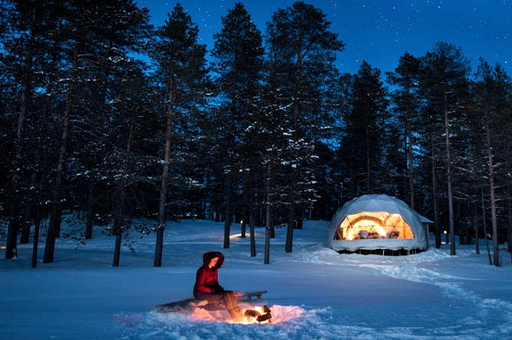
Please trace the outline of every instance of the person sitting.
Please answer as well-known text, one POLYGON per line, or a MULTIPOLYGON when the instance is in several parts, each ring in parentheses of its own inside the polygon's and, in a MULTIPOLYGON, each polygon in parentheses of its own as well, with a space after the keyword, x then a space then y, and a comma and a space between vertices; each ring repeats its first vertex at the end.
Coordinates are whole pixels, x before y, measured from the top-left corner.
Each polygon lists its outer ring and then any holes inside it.
POLYGON ((237 303, 236 294, 232 291, 226 290, 219 284, 218 277, 218 271, 222 266, 224 262, 224 256, 221 252, 211 251, 203 254, 203 264, 197 271, 196 276, 196 280, 194 285, 193 294, 196 299, 206 300, 210 303, 217 304, 223 303, 234 322, 241 322, 243 319, 243 315, 237 303))

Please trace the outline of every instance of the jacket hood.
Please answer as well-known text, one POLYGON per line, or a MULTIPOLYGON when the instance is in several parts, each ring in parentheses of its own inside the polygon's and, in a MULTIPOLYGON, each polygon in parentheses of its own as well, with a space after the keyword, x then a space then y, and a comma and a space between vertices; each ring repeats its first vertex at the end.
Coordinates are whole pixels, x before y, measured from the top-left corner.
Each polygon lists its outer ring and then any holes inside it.
POLYGON ((214 270, 221 268, 223 264, 224 260, 224 256, 221 252, 215 251, 211 251, 203 254, 203 266, 208 266, 208 265, 212 258, 218 257, 219 259, 215 267, 211 268, 214 270))

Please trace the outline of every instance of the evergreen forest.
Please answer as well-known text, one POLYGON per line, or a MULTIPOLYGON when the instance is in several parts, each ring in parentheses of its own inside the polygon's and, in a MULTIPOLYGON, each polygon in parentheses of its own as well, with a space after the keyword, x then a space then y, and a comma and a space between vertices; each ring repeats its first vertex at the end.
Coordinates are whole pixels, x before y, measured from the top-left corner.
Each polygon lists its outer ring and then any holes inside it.
POLYGON ((0 215, 6 260, 16 257, 18 244, 34 242, 35 258, 40 237, 45 240, 43 263, 53 262, 64 216, 72 211, 87 222, 76 238, 84 243, 94 236, 94 225, 108 225, 112 236, 113 266, 119 266, 123 235, 133 228, 131 221, 140 218, 152 221, 142 232, 156 233, 154 266, 162 266, 165 221, 185 219, 207 219, 224 223, 223 248, 228 248, 233 227, 254 239, 254 229, 263 226, 268 240, 277 226, 287 228, 285 252, 293 251, 293 231, 302 228, 303 219, 329 219, 345 201, 366 194, 385 194, 399 198, 432 221, 436 248, 447 238, 454 256, 456 242, 471 244, 478 238, 493 240, 494 254, 490 264, 500 266, 498 246, 506 243, 512 253, 512 80, 500 64, 491 65, 481 58, 475 70, 460 47, 444 41, 436 42, 425 55, 416 56, 404 51, 393 72, 383 72, 363 60, 356 74, 345 73, 336 66, 336 55, 344 50, 343 36, 331 31, 329 18, 316 6, 300 1, 272 13, 263 32, 256 27, 242 2, 226 10, 220 32, 212 32, 214 44, 210 51, 198 40, 199 28, 182 4, 176 4, 161 27, 151 25, 149 9, 138 6, 134 0, 50 0, 44 1, 0 0, 0 215))

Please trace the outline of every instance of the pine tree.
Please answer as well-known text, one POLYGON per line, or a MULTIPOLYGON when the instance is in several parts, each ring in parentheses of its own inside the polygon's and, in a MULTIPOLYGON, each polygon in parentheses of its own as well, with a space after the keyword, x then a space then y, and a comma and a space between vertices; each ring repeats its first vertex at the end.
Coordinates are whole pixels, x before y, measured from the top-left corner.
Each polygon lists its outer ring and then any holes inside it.
POLYGON ((128 188, 138 182, 138 178, 140 171, 138 164, 143 163, 143 157, 135 145, 143 140, 138 132, 149 115, 147 94, 150 93, 147 78, 140 63, 127 60, 120 63, 119 67, 113 75, 113 82, 119 85, 112 90, 111 120, 113 124, 110 137, 108 143, 112 150, 107 159, 106 164, 108 169, 104 175, 108 174, 110 185, 113 189, 112 200, 112 213, 114 220, 112 231, 116 238, 113 261, 113 266, 119 266, 123 231, 126 224, 125 220, 129 211, 135 211, 134 207, 129 205, 129 193, 128 188))
POLYGON ((163 95, 161 108, 165 113, 165 130, 163 143, 164 147, 163 152, 158 219, 156 230, 157 235, 154 266, 158 267, 162 265, 163 243, 163 235, 166 219, 166 211, 170 169, 173 164, 172 153, 174 149, 172 143, 177 137, 180 131, 179 127, 186 127, 185 119, 193 113, 204 99, 208 90, 206 60, 205 61, 206 46, 198 43, 198 26, 193 23, 191 18, 184 10, 182 5, 178 3, 163 25, 157 29, 155 40, 150 48, 149 54, 156 65, 155 73, 156 85, 163 95))
POLYGON ((380 76, 380 70, 371 67, 368 63, 364 61, 357 74, 353 76, 351 87, 351 109, 344 118, 344 129, 340 146, 341 159, 343 166, 343 170, 349 197, 353 197, 374 192, 374 190, 383 188, 384 176, 382 169, 384 168, 383 159, 385 145, 383 144, 386 134, 385 128, 387 111, 387 103, 386 94, 380 76))
MULTIPOLYGON (((254 170, 250 168, 255 164, 246 164, 250 155, 247 151, 249 147, 246 135, 247 129, 251 126, 257 98, 261 91, 261 84, 263 65, 263 53, 261 33, 256 27, 242 3, 238 2, 222 19, 223 26, 221 32, 214 35, 215 44, 211 55, 215 58, 214 71, 219 74, 218 81, 219 93, 222 104, 217 121, 218 128, 216 136, 218 155, 218 160, 221 164, 224 187, 225 208, 224 213, 225 224, 224 239, 224 248, 229 248, 230 225, 233 219, 234 193, 236 187, 244 186, 244 191, 249 191, 250 175, 254 170)), ((246 206, 248 202, 243 202, 246 206)))
POLYGON ((65 85, 61 123, 62 128, 58 151, 55 180, 52 190, 52 209, 45 250, 44 263, 53 262, 55 243, 55 238, 60 234, 61 214, 63 193, 66 182, 66 174, 67 162, 69 155, 76 151, 72 142, 75 137, 72 127, 72 118, 81 117, 86 122, 86 113, 105 110, 105 95, 107 91, 103 81, 110 71, 115 61, 138 49, 139 40, 146 31, 148 22, 147 9, 139 9, 132 0, 110 0, 99 2, 69 2, 65 4, 67 10, 57 33, 62 34, 66 39, 62 44, 62 54, 68 58, 63 60, 63 69, 69 81, 65 85))
MULTIPOLYGON (((420 87, 426 101, 427 109, 426 113, 431 117, 431 131, 430 144, 432 166, 433 190, 437 190, 437 160, 442 157, 446 171, 443 175, 446 186, 446 193, 448 208, 448 221, 450 237, 450 254, 455 256, 455 220, 453 186, 456 179, 454 172, 454 164, 457 160, 456 150, 462 150, 462 145, 458 146, 456 136, 460 135, 458 131, 464 121, 465 107, 467 99, 469 63, 462 53, 461 49, 444 42, 435 43, 434 51, 428 53, 423 57, 421 69, 420 87)), ((432 196, 436 199, 438 195, 435 192, 432 196)), ((434 200, 434 210, 438 203, 434 200)))
MULTIPOLYGON (((270 264, 270 243, 276 222, 282 220, 282 210, 286 207, 286 203, 281 199, 287 195, 286 180, 281 177, 286 176, 288 167, 283 160, 289 140, 289 129, 281 124, 288 114, 287 109, 275 103, 282 99, 278 97, 283 95, 275 86, 276 82, 271 78, 264 88, 259 110, 257 110, 247 134, 249 150, 251 155, 249 164, 254 164, 255 180, 252 190, 253 200, 253 205, 259 208, 259 215, 263 216, 260 223, 265 225, 264 264, 270 264), (255 166, 260 163, 260 167, 255 166)), ((254 224, 251 220, 251 242, 254 238, 254 224)), ((252 242, 252 256, 255 256, 254 242, 252 242)), ((251 219, 255 219, 256 212, 251 212, 251 219)))
POLYGON ((312 204, 312 195, 315 191, 312 168, 317 160, 313 153, 315 142, 322 136, 328 115, 325 109, 325 90, 336 74, 334 66, 335 53, 342 50, 344 46, 335 33, 329 31, 330 24, 322 10, 298 0, 289 8, 276 10, 267 28, 271 72, 275 83, 275 88, 283 94, 275 98, 274 105, 287 108, 287 114, 279 124, 287 130, 288 138, 287 153, 282 160, 287 166, 288 177, 281 177, 288 182, 280 184, 287 187, 288 229, 285 251, 292 251, 293 228, 298 226, 304 209, 312 204))
POLYGON ((405 164, 396 166, 400 169, 405 169, 404 173, 398 173, 397 175, 407 179, 408 185, 406 186, 407 190, 401 190, 402 193, 409 192, 409 204, 414 210, 415 206, 415 156, 417 145, 416 140, 421 133, 421 123, 418 118, 420 117, 421 103, 419 95, 419 69, 421 60, 406 52, 399 60, 399 64, 393 73, 389 73, 387 79, 389 84, 396 88, 391 95, 393 107, 397 119, 393 122, 398 125, 397 129, 400 145, 395 150, 400 152, 394 152, 397 154, 405 153, 405 157, 399 157, 399 159, 405 160, 405 164))
POLYGON ((55 12, 59 12, 58 6, 53 2, 46 4, 21 1, 11 1, 1 5, 8 8, 8 12, 3 12, 2 29, 2 72, 5 83, 4 92, 7 106, 3 108, 16 113, 16 122, 12 121, 10 138, 13 142, 8 151, 5 155, 10 154, 6 159, 10 163, 9 197, 10 214, 7 242, 6 259, 16 256, 17 233, 21 227, 23 231, 22 240, 28 241, 28 229, 30 225, 27 219, 32 205, 37 204, 37 194, 31 188, 40 188, 32 182, 37 176, 37 161, 33 158, 41 148, 35 142, 38 135, 33 136, 31 132, 38 132, 36 121, 41 112, 40 107, 37 102, 36 88, 41 86, 43 76, 47 70, 46 60, 47 52, 47 42, 57 23, 55 12))
MULTIPOLYGON (((474 108, 473 129, 477 131, 475 143, 485 145, 482 151, 481 158, 486 160, 484 165, 485 173, 483 177, 487 179, 487 185, 489 192, 493 245, 493 264, 500 267, 500 259, 499 252, 498 199, 499 187, 501 187, 497 171, 499 168, 498 164, 503 162, 507 158, 503 152, 503 143, 510 132, 503 128, 510 113, 510 99, 512 83, 510 78, 498 64, 494 69, 485 60, 481 59, 476 75, 474 87, 474 97, 475 104, 474 108), (480 133, 480 128, 483 128, 483 133, 480 133)), ((480 153, 475 156, 479 157, 480 153)))

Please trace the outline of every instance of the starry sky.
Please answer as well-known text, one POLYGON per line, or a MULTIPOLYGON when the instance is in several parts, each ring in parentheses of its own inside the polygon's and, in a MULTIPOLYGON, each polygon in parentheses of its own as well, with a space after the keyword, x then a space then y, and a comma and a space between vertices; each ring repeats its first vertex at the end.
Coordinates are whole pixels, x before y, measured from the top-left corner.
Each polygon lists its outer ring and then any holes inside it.
MULTIPOLYGON (((395 70, 400 56, 407 52, 419 57, 431 50, 436 41, 445 41, 461 48, 466 57, 470 59, 474 71, 481 56, 492 65, 499 63, 504 67, 508 74, 512 76, 512 0, 327 0, 303 0, 323 11, 331 23, 331 31, 335 32, 346 45, 344 51, 338 54, 337 65, 341 72, 357 73, 363 59, 383 72, 395 70)), ((213 34, 221 31, 221 19, 237 1, 243 2, 257 27, 264 33, 266 24, 277 9, 291 6, 295 0, 181 0, 180 2, 200 29, 200 42, 206 44, 210 51, 213 46, 213 34)), ((149 8, 152 23, 158 26, 163 24, 177 1, 155 0, 137 0, 138 5, 149 8)))

